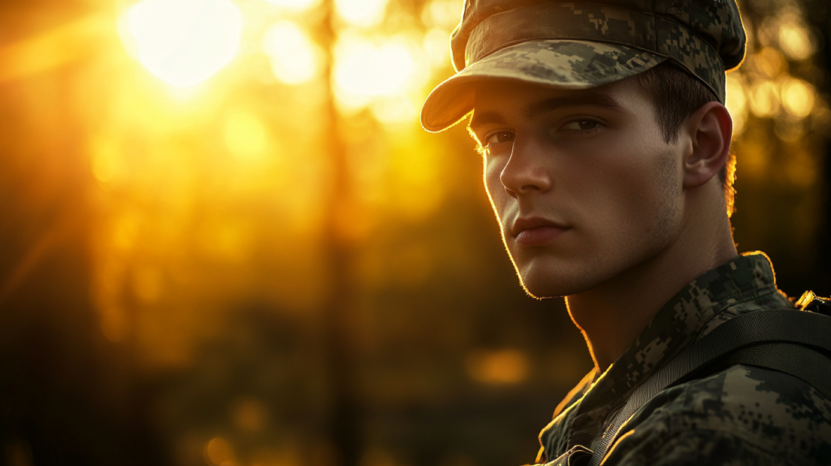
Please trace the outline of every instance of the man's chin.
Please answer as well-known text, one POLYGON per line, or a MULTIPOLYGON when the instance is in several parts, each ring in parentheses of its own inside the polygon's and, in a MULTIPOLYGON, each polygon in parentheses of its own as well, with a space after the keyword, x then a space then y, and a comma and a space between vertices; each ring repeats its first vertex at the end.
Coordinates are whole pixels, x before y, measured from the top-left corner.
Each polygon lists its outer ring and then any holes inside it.
POLYGON ((561 273, 557 273, 548 268, 530 267, 524 270, 518 270, 521 285, 528 295, 534 298, 539 299, 562 297, 577 294, 589 290, 598 284, 599 277, 589 274, 579 274, 579 269, 561 273))
POLYGON ((563 286, 565 283, 561 280, 552 279, 553 277, 546 279, 531 276, 527 277, 520 275, 520 283, 527 294, 531 297, 537 299, 544 299, 562 297, 574 293, 569 291, 569 287, 563 286))

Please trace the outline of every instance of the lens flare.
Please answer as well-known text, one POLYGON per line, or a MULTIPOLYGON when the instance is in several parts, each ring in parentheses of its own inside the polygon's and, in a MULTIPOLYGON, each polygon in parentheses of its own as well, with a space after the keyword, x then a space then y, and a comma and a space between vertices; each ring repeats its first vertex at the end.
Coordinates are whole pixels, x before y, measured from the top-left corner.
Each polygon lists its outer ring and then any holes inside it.
MULTIPOLYGON (((426 26, 430 26, 447 30, 452 30, 461 18, 461 11, 462 3, 454 0, 434 0, 425 7, 422 12, 422 21, 426 26)), ((445 35, 445 42, 447 42, 447 35, 445 35)))
POLYGON ((341 105, 347 108, 362 108, 374 100, 396 96, 420 86, 423 79, 419 53, 419 44, 405 38, 388 38, 380 43, 360 36, 342 36, 335 49, 334 80, 336 97, 341 105))
POLYGON ((189 87, 208 79, 231 61, 239 48, 242 29, 242 16, 236 5, 228 0, 144 0, 127 10, 129 30, 136 42, 140 61, 149 71, 169 84, 180 87, 189 87))
POLYGON ((290 21, 281 21, 270 28, 265 35, 263 41, 263 48, 265 52, 271 59, 272 70, 275 77, 283 83, 292 85, 304 83, 317 76, 320 67, 319 60, 320 52, 317 47, 297 23, 290 21))
POLYGON ((265 0, 269 3, 284 9, 296 12, 305 11, 310 9, 316 6, 320 3, 320 0, 265 0))
POLYGON ((527 357, 522 351, 509 349, 492 351, 481 350, 472 352, 467 356, 466 365, 469 376, 477 382, 489 384, 513 384, 521 382, 527 378, 529 371, 529 362, 527 357))
POLYGON ((426 56, 429 60, 431 65, 435 68, 449 67, 451 65, 450 58, 450 49, 448 39, 449 32, 441 29, 431 29, 424 35, 423 42, 423 48, 426 56))
POLYGON ((230 114, 226 121, 224 135, 225 143, 232 155, 241 160, 253 161, 261 159, 268 155, 269 142, 267 130, 261 120, 251 113, 241 111, 237 111, 230 114))
POLYGON ((383 20, 387 2, 387 0, 335 0, 335 5, 338 16, 347 23, 355 26, 366 27, 377 25, 383 20))
POLYGON ((742 134, 746 123, 748 110, 747 107, 747 98, 743 84, 737 73, 734 72, 727 75, 726 84, 726 106, 729 111, 733 121, 733 136, 734 138, 742 134))
POLYGON ((780 47, 785 54, 792 59, 797 60, 804 60, 811 56, 814 52, 813 42, 808 30, 804 27, 798 24, 792 23, 786 23, 780 27, 778 37, 780 47))
POLYGON ((233 463, 235 458, 235 453, 231 444, 223 438, 218 437, 211 440, 205 447, 205 455, 207 460, 209 460, 209 464, 220 466, 227 463, 233 463))
POLYGON ((767 80, 755 83, 751 88, 750 108, 754 115, 760 118, 768 118, 777 114, 779 110, 779 90, 774 82, 767 80))
POLYGON ((815 94, 812 86, 806 82, 799 79, 787 79, 782 83, 781 92, 782 105, 788 113, 798 118, 804 118, 811 114, 813 110, 815 102, 815 94))

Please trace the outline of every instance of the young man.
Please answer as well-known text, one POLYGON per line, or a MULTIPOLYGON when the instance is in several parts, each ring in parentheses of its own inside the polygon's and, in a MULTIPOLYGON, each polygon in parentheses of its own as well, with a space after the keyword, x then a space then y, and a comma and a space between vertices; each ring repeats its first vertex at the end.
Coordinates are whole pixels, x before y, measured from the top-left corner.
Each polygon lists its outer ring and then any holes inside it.
MULTIPOLYGON (((734 0, 610 0, 600 3, 506 0, 467 0, 462 20, 451 40, 454 62, 460 72, 437 87, 425 102, 421 122, 428 131, 442 131, 472 113, 469 128, 484 158, 484 179, 507 249, 526 292, 538 298, 564 296, 571 318, 583 333, 596 366, 556 409, 553 421, 540 434, 541 449, 537 461, 555 465, 594 464, 614 465, 831 464, 831 400, 804 377, 761 364, 732 363, 699 377, 670 380, 630 410, 630 402, 655 383, 677 357, 726 322, 763 310, 795 308, 776 286, 772 265, 763 253, 737 255, 730 228, 734 160, 730 157, 731 119, 724 105, 724 70, 738 66, 743 59, 746 38, 734 0)), ((819 355, 820 372, 831 371, 831 365, 819 355)))

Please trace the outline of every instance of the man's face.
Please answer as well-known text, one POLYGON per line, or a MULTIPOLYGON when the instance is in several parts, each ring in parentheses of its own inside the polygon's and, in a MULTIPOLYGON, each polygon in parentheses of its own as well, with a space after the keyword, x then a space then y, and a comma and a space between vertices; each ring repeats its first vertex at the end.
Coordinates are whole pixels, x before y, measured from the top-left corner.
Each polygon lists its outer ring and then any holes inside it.
POLYGON ((563 296, 584 292, 615 278, 655 257, 672 244, 683 226, 682 165, 684 153, 691 150, 690 138, 679 137, 677 142, 666 143, 656 119, 651 99, 633 78, 590 90, 559 90, 548 87, 504 81, 477 86, 475 109, 470 126, 484 150, 484 182, 502 230, 503 240, 527 293, 539 297, 563 296))

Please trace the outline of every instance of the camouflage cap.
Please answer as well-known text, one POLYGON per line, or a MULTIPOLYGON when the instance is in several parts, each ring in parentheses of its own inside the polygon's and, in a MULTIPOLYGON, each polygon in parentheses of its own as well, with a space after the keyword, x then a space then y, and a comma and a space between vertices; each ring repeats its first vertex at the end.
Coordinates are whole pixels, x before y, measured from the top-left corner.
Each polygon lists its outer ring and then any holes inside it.
POLYGON ((461 22, 450 37, 453 63, 458 73, 435 88, 426 100, 421 113, 422 127, 435 133, 456 124, 474 108, 474 83, 483 79, 510 79, 571 89, 589 88, 611 83, 640 73, 668 60, 695 76, 711 89, 722 103, 725 98, 725 71, 739 66, 745 55, 746 37, 736 0, 602 0, 595 2, 563 2, 548 0, 466 0, 461 22))

